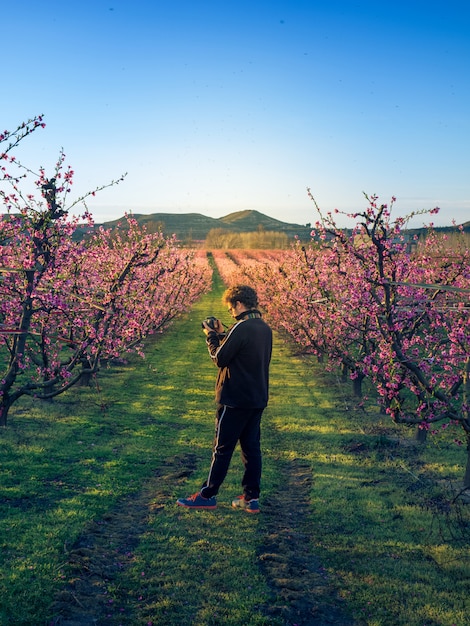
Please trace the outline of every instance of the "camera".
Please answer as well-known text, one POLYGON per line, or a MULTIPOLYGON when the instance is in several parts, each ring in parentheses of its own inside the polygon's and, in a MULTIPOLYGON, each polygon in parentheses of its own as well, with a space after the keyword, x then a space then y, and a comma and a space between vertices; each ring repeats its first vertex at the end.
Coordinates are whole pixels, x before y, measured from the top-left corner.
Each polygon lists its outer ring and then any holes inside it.
MULTIPOLYGON (((216 328, 217 318, 213 316, 208 316, 204 321, 212 330, 216 330, 216 328)), ((202 328, 206 328, 204 326, 204 323, 201 323, 202 328)))

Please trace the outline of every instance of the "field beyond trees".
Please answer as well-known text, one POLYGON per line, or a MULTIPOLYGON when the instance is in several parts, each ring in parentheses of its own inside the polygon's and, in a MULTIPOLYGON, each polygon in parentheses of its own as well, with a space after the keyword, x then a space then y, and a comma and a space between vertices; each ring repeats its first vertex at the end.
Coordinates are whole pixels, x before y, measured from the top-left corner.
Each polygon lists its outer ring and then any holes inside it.
POLYGON ((13 407, 8 428, 1 430, 0 519, 0 625, 104 624, 149 625, 270 625, 465 626, 468 622, 469 547, 470 509, 459 488, 466 456, 445 430, 422 446, 414 440, 414 430, 396 425, 380 412, 372 393, 361 401, 351 394, 352 387, 309 356, 299 354, 282 335, 276 335, 272 369, 271 401, 263 419, 264 474, 260 516, 250 516, 230 508, 230 500, 240 492, 240 462, 236 454, 215 511, 185 511, 175 505, 176 498, 196 491, 205 477, 212 450, 214 368, 208 357, 199 321, 211 313, 230 323, 219 302, 224 286, 216 273, 212 291, 204 296, 166 332, 147 341, 145 361, 137 356, 109 365, 90 387, 77 387, 47 403, 24 398, 13 407))

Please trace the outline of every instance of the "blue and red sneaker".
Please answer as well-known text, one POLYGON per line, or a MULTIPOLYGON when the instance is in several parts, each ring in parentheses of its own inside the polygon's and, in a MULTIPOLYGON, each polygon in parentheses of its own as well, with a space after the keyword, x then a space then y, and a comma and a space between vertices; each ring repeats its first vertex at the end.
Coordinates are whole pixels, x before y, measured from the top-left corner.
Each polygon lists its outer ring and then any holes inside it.
POLYGON ((181 498, 177 500, 177 505, 188 508, 193 509, 215 509, 217 506, 216 499, 215 497, 205 498, 198 492, 186 498, 181 498))
POLYGON ((255 514, 260 512, 259 504, 259 500, 257 499, 246 500, 244 496, 245 495, 241 495, 236 498, 232 501, 232 507, 242 509, 248 513, 255 514))

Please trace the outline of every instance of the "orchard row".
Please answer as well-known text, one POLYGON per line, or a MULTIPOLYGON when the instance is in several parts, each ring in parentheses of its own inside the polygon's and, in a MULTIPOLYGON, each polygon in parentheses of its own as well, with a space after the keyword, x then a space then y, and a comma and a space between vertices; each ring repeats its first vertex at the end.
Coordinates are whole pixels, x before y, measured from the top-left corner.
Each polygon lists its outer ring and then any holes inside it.
MULTIPOLYGON (((262 306, 274 327, 289 334, 305 352, 317 355, 329 367, 341 367, 353 379, 357 394, 361 392, 361 383, 366 376, 377 390, 383 408, 396 423, 415 424, 424 432, 457 426, 456 443, 470 445, 470 250, 462 228, 450 248, 444 236, 436 234, 430 225, 427 237, 421 241, 408 240, 404 227, 407 218, 391 219, 391 207, 377 204, 377 198, 367 198, 366 211, 354 215, 357 224, 350 235, 337 227, 332 214, 321 217, 313 232, 311 245, 296 244, 290 251, 273 251, 268 259, 264 252, 216 251, 212 253, 223 278, 228 284, 248 280, 256 286, 262 306)), ((465 485, 470 487, 470 465, 466 471, 465 485)))
POLYGON ((0 141, 9 145, 1 156, 0 191, 5 211, 0 221, 0 425, 6 425, 9 408, 23 395, 47 399, 94 375, 104 363, 131 350, 142 351, 144 338, 162 330, 176 315, 189 308, 202 293, 210 288, 211 272, 207 263, 193 258, 193 254, 179 248, 176 241, 159 233, 148 233, 130 217, 114 230, 95 229, 87 210, 81 217, 71 217, 66 201, 73 182, 73 170, 64 167, 64 154, 60 156, 53 176, 48 179, 42 169, 35 175, 9 154, 21 140, 43 124, 39 117, 13 132, 0 134, 0 141), (26 178, 32 174, 36 193, 25 194, 26 178))

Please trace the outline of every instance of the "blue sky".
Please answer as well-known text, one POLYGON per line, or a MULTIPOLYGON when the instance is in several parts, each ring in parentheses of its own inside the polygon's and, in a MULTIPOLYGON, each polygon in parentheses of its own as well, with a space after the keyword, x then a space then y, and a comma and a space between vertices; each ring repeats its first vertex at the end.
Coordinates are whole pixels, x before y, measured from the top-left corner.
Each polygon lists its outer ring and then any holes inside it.
POLYGON ((0 105, 0 127, 10 130, 34 115, 44 113, 47 127, 24 141, 16 154, 27 166, 52 168, 62 146, 75 172, 75 192, 78 196, 127 172, 126 181, 97 195, 89 205, 97 222, 118 218, 125 213, 196 212, 217 218, 243 209, 255 209, 277 219, 304 224, 318 219, 305 190, 310 187, 321 209, 349 211, 365 208, 363 193, 377 194, 384 203, 396 196, 395 215, 441 206, 440 215, 417 218, 413 224, 462 222, 470 220, 470 6, 466 0, 430 3, 419 0, 394 1, 204 0, 105 1, 5 0, 2 7, 3 84, 0 105))

